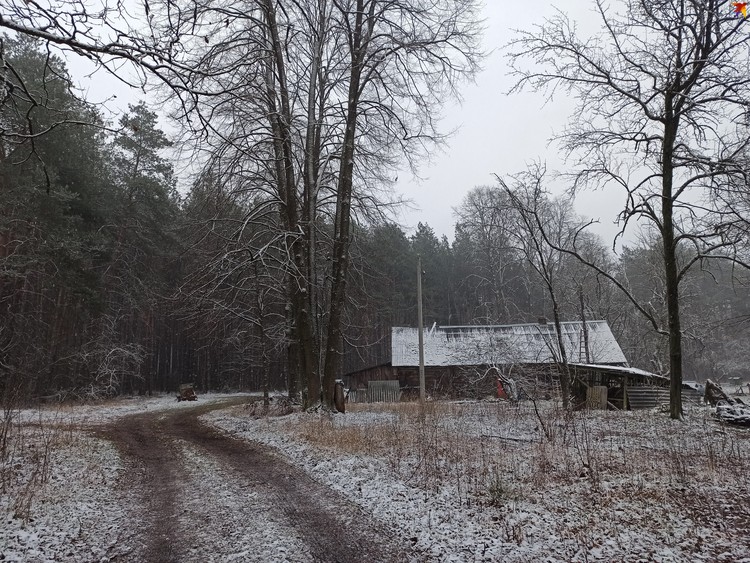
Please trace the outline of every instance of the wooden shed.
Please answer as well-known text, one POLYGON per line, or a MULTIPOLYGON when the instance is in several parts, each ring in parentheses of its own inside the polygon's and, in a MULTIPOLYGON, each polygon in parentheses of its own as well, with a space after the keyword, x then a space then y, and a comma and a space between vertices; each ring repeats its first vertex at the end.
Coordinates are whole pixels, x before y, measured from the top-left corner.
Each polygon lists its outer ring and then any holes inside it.
MULTIPOLYGON (((453 397, 494 395, 497 391, 497 375, 522 375, 545 390, 542 395, 554 392, 559 377, 561 356, 555 326, 548 323, 478 326, 454 326, 434 327, 424 331, 425 378, 428 395, 453 397)), ((561 335, 573 376, 582 384, 584 398, 586 385, 611 385, 620 389, 625 384, 638 385, 654 383, 659 386, 665 378, 628 367, 627 360, 605 320, 586 321, 562 322, 561 335)), ((419 384, 418 359, 418 330, 410 327, 393 327, 390 336, 390 355, 374 365, 353 369, 344 375, 345 385, 351 389, 365 389, 369 381, 398 380, 406 399, 416 396, 419 384)))
POLYGON ((624 366, 577 363, 570 364, 572 380, 572 394, 576 403, 582 406, 586 401, 589 389, 596 387, 606 387, 606 401, 609 407, 618 409, 647 408, 654 406, 654 402, 666 392, 668 397, 669 378, 640 369, 624 366))

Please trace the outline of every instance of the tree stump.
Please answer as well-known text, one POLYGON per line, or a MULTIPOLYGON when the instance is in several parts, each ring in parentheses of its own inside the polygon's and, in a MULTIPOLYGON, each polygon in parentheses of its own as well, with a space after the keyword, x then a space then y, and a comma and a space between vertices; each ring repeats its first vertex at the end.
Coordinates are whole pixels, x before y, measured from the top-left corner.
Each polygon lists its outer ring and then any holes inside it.
POLYGON ((335 383, 334 394, 334 406, 338 412, 345 413, 345 399, 344 386, 343 381, 337 379, 335 383))

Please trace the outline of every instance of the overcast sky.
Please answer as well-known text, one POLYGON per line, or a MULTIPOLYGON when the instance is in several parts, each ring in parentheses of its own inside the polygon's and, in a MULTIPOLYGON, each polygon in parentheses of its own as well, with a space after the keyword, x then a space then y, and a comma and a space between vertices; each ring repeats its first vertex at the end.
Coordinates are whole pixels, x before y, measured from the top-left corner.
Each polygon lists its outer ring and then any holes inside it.
MULTIPOLYGON (((412 228, 420 221, 429 223, 438 234, 453 238, 455 221, 454 210, 473 187, 495 183, 493 174, 503 175, 518 172, 534 161, 545 162, 550 170, 564 169, 557 146, 549 143, 550 136, 564 128, 573 107, 572 101, 559 97, 547 104, 541 94, 528 93, 505 95, 513 84, 502 47, 513 37, 512 29, 529 29, 551 15, 555 8, 550 4, 489 0, 484 10, 486 19, 485 49, 492 52, 484 63, 484 69, 474 84, 467 84, 463 89, 463 104, 446 107, 444 125, 447 130, 458 129, 444 152, 436 155, 432 164, 423 166, 420 173, 424 180, 418 183, 407 173, 400 174, 397 189, 415 202, 418 208, 402 214, 403 223, 412 228)), ((601 221, 593 229, 603 236, 609 245, 617 230, 614 221, 624 202, 623 194, 616 191, 583 193, 576 200, 576 208, 580 214, 601 221)), ((598 25, 598 17, 593 11, 593 2, 586 0, 560 0, 554 4, 581 24, 581 32, 592 32, 598 25)))
MULTIPOLYGON (((521 171, 529 163, 536 161, 545 162, 550 170, 561 170, 565 165, 560 161, 558 147, 547 142, 553 133, 561 131, 568 119, 573 106, 570 101, 560 97, 547 104, 541 95, 530 93, 505 95, 513 83, 502 47, 512 38, 512 29, 529 29, 551 15, 555 9, 553 5, 542 3, 512 2, 508 0, 486 0, 484 15, 486 19, 485 50, 490 52, 475 83, 463 85, 463 103, 444 107, 443 131, 457 130, 444 151, 433 154, 432 163, 423 163, 420 172, 423 181, 417 181, 406 171, 400 172, 396 190, 414 202, 414 206, 402 213, 400 219, 407 229, 414 229, 419 221, 429 223, 439 236, 444 235, 453 240, 455 219, 454 210, 474 186, 494 184, 494 174, 503 175, 521 171)), ((91 80, 84 75, 91 70, 83 61, 70 60, 71 71, 92 101, 100 102, 115 93, 119 96, 107 106, 115 112, 148 96, 139 91, 127 92, 122 84, 98 71, 91 80)), ((586 192, 577 198, 576 207, 580 214, 601 221, 593 229, 603 236, 609 246, 617 230, 613 222, 624 201, 623 193, 586 192)), ((554 5, 580 23, 584 32, 594 31, 599 22, 591 0, 558 0, 554 5)))

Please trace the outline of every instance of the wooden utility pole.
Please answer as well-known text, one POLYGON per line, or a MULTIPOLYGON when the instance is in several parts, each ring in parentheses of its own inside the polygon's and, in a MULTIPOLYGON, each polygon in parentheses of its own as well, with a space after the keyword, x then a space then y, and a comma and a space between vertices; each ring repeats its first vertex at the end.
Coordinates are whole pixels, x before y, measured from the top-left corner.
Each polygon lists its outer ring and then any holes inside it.
MULTIPOLYGON (((582 285, 579 285, 578 290, 580 302, 580 316, 582 324, 582 333, 585 356, 586 363, 591 363, 591 356, 589 344, 589 335, 587 322, 585 312, 585 308, 584 295, 582 285)), ((580 354, 580 349, 579 352, 579 362, 581 361, 580 354)))
POLYGON ((426 397, 425 382, 424 353, 423 317, 422 306, 422 276, 421 257, 418 257, 417 270, 417 285, 418 329, 419 372, 420 401, 424 402, 426 397))

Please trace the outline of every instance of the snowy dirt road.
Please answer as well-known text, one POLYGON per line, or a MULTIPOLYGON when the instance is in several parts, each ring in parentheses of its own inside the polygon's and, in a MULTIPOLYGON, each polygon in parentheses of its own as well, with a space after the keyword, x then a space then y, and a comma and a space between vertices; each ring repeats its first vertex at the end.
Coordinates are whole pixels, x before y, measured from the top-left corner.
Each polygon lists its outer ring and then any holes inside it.
POLYGON ((115 559, 119 561, 188 562, 193 561, 280 561, 299 562, 402 561, 410 559, 394 537, 359 508, 331 489, 313 480, 301 470, 290 465, 262 445, 236 439, 201 424, 197 418, 202 414, 247 400, 242 397, 190 408, 134 415, 117 420, 102 431, 102 435, 115 444, 123 456, 126 468, 120 487, 132 502, 130 541, 133 549, 115 559))

